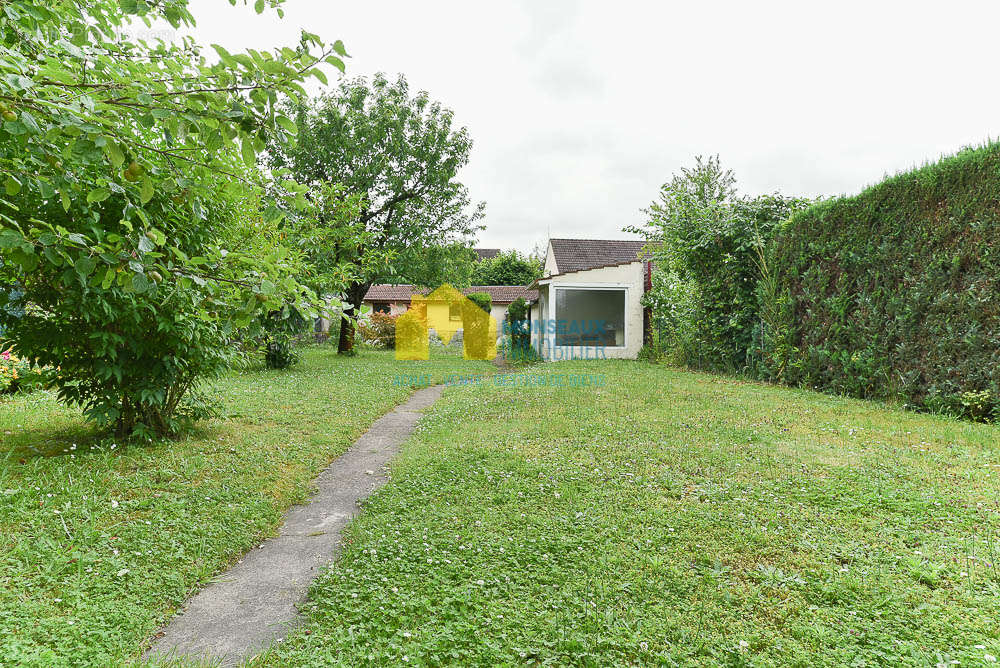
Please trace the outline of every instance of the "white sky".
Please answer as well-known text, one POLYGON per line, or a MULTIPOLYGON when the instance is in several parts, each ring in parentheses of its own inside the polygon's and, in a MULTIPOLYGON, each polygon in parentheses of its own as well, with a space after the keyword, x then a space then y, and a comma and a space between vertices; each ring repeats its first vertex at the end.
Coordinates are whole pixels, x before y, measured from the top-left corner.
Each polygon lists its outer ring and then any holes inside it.
POLYGON ((467 126, 475 142, 470 164, 461 175, 475 200, 487 201, 486 229, 480 236, 480 246, 528 248, 549 237, 623 238, 622 227, 643 222, 641 210, 656 197, 659 186, 697 154, 720 154, 724 165, 735 170, 742 192, 823 195, 853 193, 889 174, 1000 134, 1000 88, 997 84, 999 3, 994 0, 939 2, 882 0, 829 2, 764 0, 633 1, 527 0, 488 3, 481 0, 367 1, 287 0, 285 19, 219 0, 193 0, 199 42, 221 44, 231 51, 295 44, 301 26, 329 41, 342 38, 350 54, 347 76, 405 73, 413 90, 423 89, 455 111, 458 124, 467 126))

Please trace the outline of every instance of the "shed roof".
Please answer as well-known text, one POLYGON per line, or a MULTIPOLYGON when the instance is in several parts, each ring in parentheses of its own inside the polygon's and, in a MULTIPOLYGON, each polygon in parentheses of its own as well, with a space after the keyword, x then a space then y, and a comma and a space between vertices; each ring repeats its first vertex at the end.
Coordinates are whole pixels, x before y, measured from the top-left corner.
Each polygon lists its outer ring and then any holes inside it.
POLYGON ((550 241, 559 274, 601 267, 622 264, 639 260, 642 249, 646 242, 642 240, 619 240, 573 239, 550 239, 550 241))

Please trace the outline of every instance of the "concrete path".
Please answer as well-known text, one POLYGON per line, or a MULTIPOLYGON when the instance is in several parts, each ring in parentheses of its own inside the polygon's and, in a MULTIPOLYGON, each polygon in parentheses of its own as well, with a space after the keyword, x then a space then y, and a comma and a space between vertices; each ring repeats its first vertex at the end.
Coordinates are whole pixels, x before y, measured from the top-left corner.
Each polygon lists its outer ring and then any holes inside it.
POLYGON ((358 511, 358 503, 386 482, 385 466, 398 451, 399 446, 413 431, 420 417, 420 411, 432 405, 441 395, 442 385, 417 390, 409 400, 381 418, 344 454, 330 465, 315 481, 318 491, 307 505, 294 507, 287 514, 279 535, 250 552, 234 567, 218 577, 190 600, 184 610, 165 627, 144 658, 188 658, 217 661, 226 666, 233 665, 265 649, 272 641, 284 637, 298 617, 297 605, 302 601, 321 568, 333 559, 340 544, 342 530, 358 511))

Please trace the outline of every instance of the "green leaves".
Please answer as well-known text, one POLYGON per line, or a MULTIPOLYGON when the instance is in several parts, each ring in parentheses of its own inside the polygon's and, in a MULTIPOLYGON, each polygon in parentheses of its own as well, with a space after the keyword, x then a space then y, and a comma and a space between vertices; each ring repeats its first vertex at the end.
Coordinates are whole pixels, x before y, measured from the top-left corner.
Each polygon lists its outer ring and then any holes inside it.
POLYGON ((119 169, 124 164, 125 158, 124 152, 118 142, 111 140, 106 143, 105 150, 114 167, 119 169))
POLYGON ((21 191, 21 182, 12 175, 8 175, 4 183, 6 194, 11 196, 16 195, 21 191))
POLYGON ((346 71, 346 66, 344 62, 339 58, 335 56, 329 56, 325 62, 337 68, 342 73, 346 71))
POLYGON ((142 179, 140 193, 140 202, 144 205, 150 201, 154 195, 155 189, 152 180, 149 175, 145 175, 142 179))
POLYGON ((241 143, 241 152, 243 160, 246 166, 252 168, 256 167, 256 152, 254 148, 252 139, 248 138, 241 143))
POLYGON ((106 188, 97 188, 89 192, 86 199, 88 203, 98 203, 104 201, 110 197, 110 190, 106 188))
POLYGON ((275 119, 278 125, 292 135, 296 135, 298 131, 297 124, 286 116, 278 115, 275 119))
POLYGON ((1000 342, 1000 293, 996 279, 1000 274, 1000 226, 996 212, 1000 181, 1000 144, 993 143, 893 177, 856 195, 826 201, 798 214, 781 227, 772 251, 776 304, 787 323, 777 356, 783 381, 842 394, 906 402, 907 406, 979 420, 1000 420, 1000 366, 996 363, 1000 342))
MULTIPOLYGON (((280 144, 292 141, 298 129, 293 120, 276 112, 277 100, 304 95, 303 82, 332 66, 324 60, 344 46, 326 46, 318 36, 305 32, 295 45, 232 54, 222 46, 136 40, 127 36, 135 18, 151 25, 192 26, 189 0, 102 0, 46 3, 17 0, 0 4, 0 36, 0 61, 0 226, 0 284, 25 285, 25 301, 38 305, 13 323, 0 312, 0 327, 25 350, 44 357, 58 349, 81 348, 63 367, 63 396, 93 411, 96 419, 138 424, 123 415, 128 405, 140 406, 152 432, 168 432, 177 403, 167 406, 164 387, 190 387, 191 377, 156 378, 152 370, 173 356, 176 369, 199 376, 215 372, 225 356, 234 320, 249 296, 259 310, 256 287, 266 291, 271 305, 295 304, 305 314, 314 297, 295 280, 301 268, 300 250, 267 262, 246 249, 268 256, 284 241, 275 231, 287 208, 261 200, 265 185, 256 161, 267 137, 280 144), (99 374, 83 360, 98 360, 127 346, 140 364, 99 374), (112 330, 127 333, 102 349, 86 348, 112 330), (144 341, 162 341, 164 349, 138 351, 144 341), (73 328, 64 326, 69 313, 79 319, 73 328), (98 375, 106 385, 92 385, 98 375)), ((280 5, 280 0, 254 0, 256 12, 280 5)), ((302 190, 287 193, 301 206, 302 190)))
POLYGON ((74 262, 74 267, 77 273, 83 278, 89 277, 94 271, 96 269, 97 263, 92 257, 81 257, 74 262))

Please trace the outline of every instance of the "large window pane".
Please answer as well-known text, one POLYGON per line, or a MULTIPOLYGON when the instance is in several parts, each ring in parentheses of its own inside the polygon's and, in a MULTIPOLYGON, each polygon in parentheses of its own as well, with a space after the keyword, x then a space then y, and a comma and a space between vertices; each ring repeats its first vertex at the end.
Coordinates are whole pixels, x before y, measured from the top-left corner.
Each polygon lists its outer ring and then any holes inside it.
POLYGON ((625 289, 572 289, 556 288, 556 346, 624 346, 625 302, 625 289))

